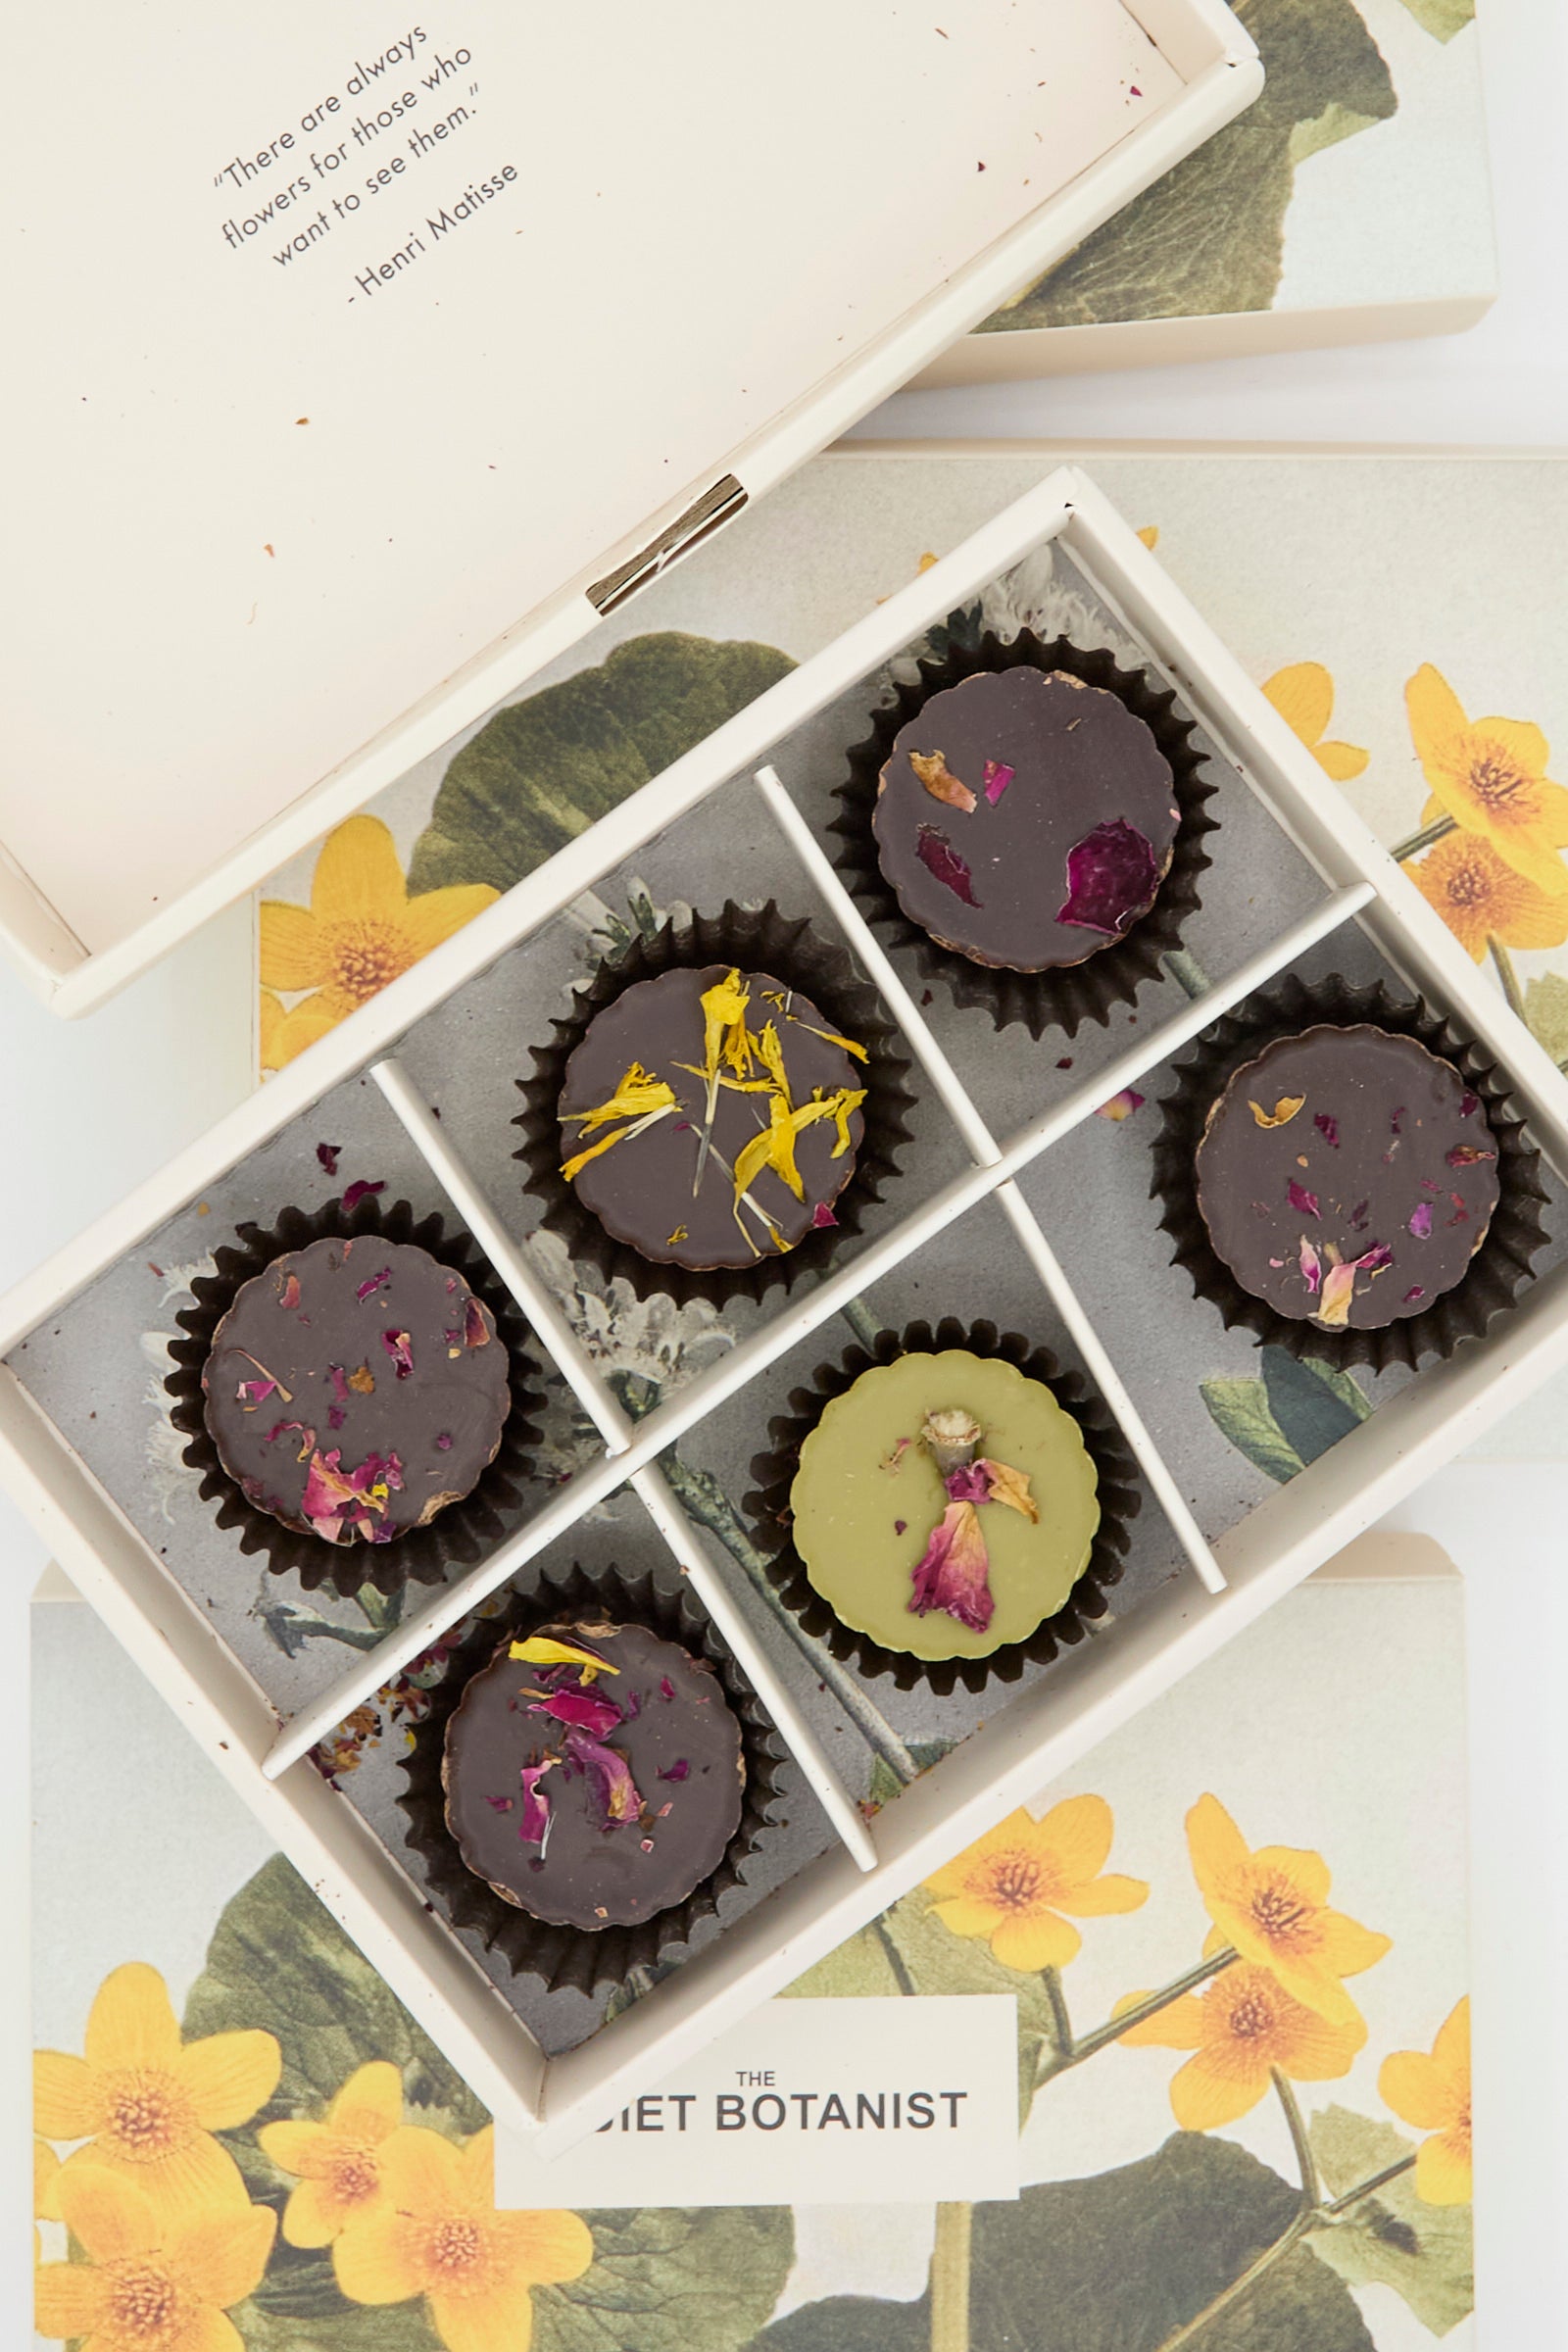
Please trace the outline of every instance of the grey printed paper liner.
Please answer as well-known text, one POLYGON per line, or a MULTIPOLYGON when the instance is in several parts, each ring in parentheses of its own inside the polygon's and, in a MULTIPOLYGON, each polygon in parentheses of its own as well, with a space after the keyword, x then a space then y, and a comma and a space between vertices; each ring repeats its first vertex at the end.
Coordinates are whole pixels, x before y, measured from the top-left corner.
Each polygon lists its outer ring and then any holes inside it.
POLYGON ((716 916, 694 913, 689 923, 667 922, 652 936, 639 936, 576 993, 570 1013, 554 1023, 554 1041, 533 1051, 533 1074, 515 1082, 527 1107, 513 1120, 525 1140, 513 1155, 524 1166, 527 1189, 543 1202, 542 1224, 562 1239, 575 1259, 595 1265, 607 1279, 624 1279, 639 1298, 667 1295, 678 1306, 700 1298, 716 1306, 741 1296, 759 1299, 775 1285, 787 1288, 823 1273, 898 1171, 898 1153, 910 1139, 905 1116, 915 1101, 907 1085, 911 1065, 874 989, 860 977, 847 951, 818 937, 805 918, 786 918, 771 900, 759 909, 727 902, 716 916), (831 1027, 867 1048, 863 1131, 853 1173, 833 1204, 836 1224, 808 1232, 793 1250, 760 1257, 753 1267, 703 1271, 653 1262, 610 1234, 561 1175, 562 1142, 557 1110, 567 1062, 595 1017, 628 987, 673 968, 720 963, 770 972, 815 1004, 831 1027))
POLYGON ((966 1324, 949 1316, 935 1325, 916 1320, 898 1333, 883 1331, 869 1349, 856 1343, 842 1356, 815 1369, 810 1387, 792 1391, 785 1412, 768 1423, 769 1448, 754 1457, 750 1473, 755 1485, 742 1504, 760 1549, 769 1554, 768 1578, 808 1635, 822 1641, 835 1658, 869 1677, 888 1675, 901 1691, 923 1686, 946 1697, 958 1686, 973 1694, 1019 1680, 1027 1664, 1047 1664, 1108 1613, 1107 1592, 1120 1580, 1142 1497, 1135 1461, 1103 1404, 1077 1373, 1060 1368, 1052 1353, 1016 1332, 1001 1333, 989 1320, 966 1324), (865 1371, 903 1355, 955 1349, 1004 1359, 1048 1389, 1078 1425, 1097 1475, 1101 1518, 1087 1564, 1063 1606, 1022 1642, 1004 1645, 987 1657, 930 1660, 887 1648, 842 1622, 812 1585, 792 1540, 790 1496, 802 1446, 830 1401, 848 1392, 865 1371))
POLYGON ((449 1233, 440 1213, 418 1217, 405 1200, 386 1207, 372 1197, 346 1212, 334 1201, 312 1213, 286 1207, 270 1230, 249 1222, 238 1227, 235 1242, 215 1250, 216 1272, 192 1283, 196 1303, 175 1316, 187 1336, 169 1348, 175 1368, 166 1379, 173 1427, 190 1440, 181 1457, 200 1477, 201 1497, 215 1504, 218 1527, 242 1530, 239 1548, 246 1556, 262 1553, 273 1575, 295 1575, 307 1592, 328 1585, 348 1598, 368 1583, 384 1595, 413 1583, 439 1585, 453 1568, 470 1568, 522 1521, 530 1456, 542 1433, 530 1416, 544 1405, 538 1366, 529 1349, 529 1327, 512 1298, 466 1233, 449 1233), (372 1234, 390 1243, 416 1245, 461 1277, 491 1311, 509 1360, 512 1400, 496 1452, 469 1494, 446 1506, 428 1526, 412 1528, 386 1544, 335 1544, 295 1530, 254 1506, 224 1467, 205 1424, 201 1376, 218 1327, 242 1286, 279 1257, 326 1237, 354 1239, 372 1234))
POLYGON ((720 1896, 745 1879, 747 1858, 764 1842, 782 1797, 779 1773, 785 1751, 750 1684, 721 1642, 689 1588, 662 1592, 651 1574, 573 1566, 529 1577, 526 1590, 505 1587, 502 1612, 476 1621, 453 1647, 402 1766, 408 1786, 396 1801, 410 1823, 410 1841, 423 1864, 429 1900, 453 1928, 470 1930, 517 1975, 537 1979, 549 1991, 569 1988, 587 1995, 625 1983, 633 1970, 668 1963, 685 1947, 697 1923, 716 1914, 720 1896), (745 1776, 741 1818, 717 1869, 682 1902, 634 1925, 592 1932, 540 1922, 466 1867, 447 1821, 443 1772, 447 1727, 472 1676, 489 1664, 502 1641, 520 1639, 550 1624, 590 1621, 640 1625, 711 1663, 741 1730, 745 1776))
POLYGON ((1465 1340, 1481 1337, 1532 1279, 1531 1260, 1548 1240, 1541 1212, 1548 1198, 1540 1181, 1540 1157, 1496 1065, 1465 1033, 1420 999, 1396 994, 1382 981, 1356 986, 1336 974, 1310 984, 1291 975, 1247 999, 1199 1037, 1190 1053, 1171 1066, 1177 1085, 1159 1103, 1163 1123, 1152 1146, 1152 1196, 1163 1204, 1159 1227, 1173 1237, 1172 1262, 1187 1271, 1197 1296, 1216 1307, 1227 1327, 1250 1329, 1262 1344, 1378 1372, 1448 1356, 1465 1340), (1209 1110, 1236 1070, 1280 1039, 1325 1025, 1369 1025, 1415 1040, 1456 1068, 1481 1101, 1497 1150, 1500 1198, 1463 1279, 1420 1313, 1379 1329, 1325 1330, 1309 1320, 1285 1317, 1240 1285, 1214 1250, 1197 1200, 1196 1155, 1209 1110))
POLYGON ((1143 986, 1160 977, 1160 957, 1180 948, 1184 925, 1200 903, 1199 878, 1211 861, 1202 844, 1219 822, 1205 810, 1217 788, 1200 775, 1204 756, 1193 743, 1194 722, 1177 716, 1175 691, 1153 685, 1143 671, 1124 669, 1105 649, 1083 649, 1062 636, 1046 642, 1028 629, 1007 640, 989 630, 976 647, 953 646, 940 661, 920 660, 918 683, 895 683, 891 698, 871 714, 871 735, 848 752, 849 778, 836 789, 842 812, 828 829, 843 845, 838 857, 847 881, 868 918, 893 945, 912 948, 922 977, 942 982, 958 1007, 986 1010, 998 1031, 1017 1023, 1037 1040, 1051 1028, 1072 1037, 1086 1020, 1105 1025, 1114 1006, 1132 1004, 1143 986), (880 867, 872 825, 880 775, 900 730, 933 695, 982 671, 998 671, 1022 664, 1067 672, 1087 684, 1112 692, 1149 726, 1172 770, 1174 795, 1181 816, 1170 864, 1152 907, 1121 937, 1090 951, 1081 962, 1035 973, 986 966, 939 944, 904 911, 880 867))

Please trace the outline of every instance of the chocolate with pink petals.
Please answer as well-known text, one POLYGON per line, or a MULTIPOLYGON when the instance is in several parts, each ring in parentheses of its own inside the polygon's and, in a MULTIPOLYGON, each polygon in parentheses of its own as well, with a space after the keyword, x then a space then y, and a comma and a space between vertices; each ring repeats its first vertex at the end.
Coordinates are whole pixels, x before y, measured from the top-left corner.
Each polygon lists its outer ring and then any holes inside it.
POLYGON ((1078 963, 1127 933, 1152 905, 1170 865, 1181 818, 1170 766, 1152 730, 1116 694, 1068 674, 1021 664, 976 673, 933 694, 900 730, 881 772, 873 821, 878 862, 904 912, 936 942, 981 964, 1033 973, 1078 963))
POLYGON ((1326 1334, 1351 1329, 1379 1329, 1420 1313, 1463 1279, 1499 1200, 1498 1149, 1482 1102, 1457 1068, 1413 1039, 1365 1024, 1326 1024, 1276 1041, 1235 1072, 1209 1110, 1196 1158, 1197 1201, 1216 1253, 1242 1287, 1285 1317, 1309 1321, 1326 1334))
POLYGON ((465 1864, 504 1898, 541 1921, 590 1932, 634 1925, 680 1903, 719 1866, 741 1818, 745 1774, 741 1729, 712 1667, 638 1624, 555 1625, 527 1641, 505 1641, 467 1684, 447 1727, 443 1770, 447 1824, 465 1864))
POLYGON ((292 1529, 335 1544, 388 1544, 469 1494, 497 1453, 511 1405, 510 1361, 491 1313, 460 1275, 414 1244, 395 1244, 372 1233, 353 1239, 330 1237, 279 1257, 241 1288, 216 1332, 202 1374, 205 1423, 223 1466, 251 1503, 292 1529))

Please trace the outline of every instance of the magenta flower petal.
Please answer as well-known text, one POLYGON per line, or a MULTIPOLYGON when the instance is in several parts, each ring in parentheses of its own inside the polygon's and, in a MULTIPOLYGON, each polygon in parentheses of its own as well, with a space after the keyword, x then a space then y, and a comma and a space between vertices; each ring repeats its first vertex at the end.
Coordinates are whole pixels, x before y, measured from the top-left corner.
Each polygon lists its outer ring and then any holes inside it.
POLYGON ((1299 1244, 1299 1269, 1309 1293, 1314 1296, 1318 1294, 1322 1273, 1321 1261, 1318 1251, 1306 1236, 1301 1236, 1299 1244))
POLYGON ((389 1266, 383 1268, 356 1289, 356 1298, 362 1303, 390 1279, 391 1271, 389 1266))
POLYGON ((320 1165, 328 1177, 335 1177, 337 1172, 338 1158, 343 1147, 321 1142, 316 1146, 316 1155, 320 1165))
POLYGON ((361 1200, 381 1194, 386 1188, 384 1180, 372 1182, 361 1179, 351 1184, 342 1196, 341 1204, 345 1211, 351 1211, 361 1200))
POLYGON ((997 804, 1014 777, 1015 769, 1010 765, 988 759, 984 761, 983 778, 983 788, 986 801, 993 806, 997 804))
POLYGON ((1331 1148, 1339 1149, 1340 1137, 1338 1120, 1333 1114, 1318 1113, 1313 1115, 1313 1125, 1331 1148))
POLYGON ((1414 1238, 1425 1239, 1430 1237, 1433 1227, 1433 1207, 1430 1200, 1418 1204, 1412 1212, 1408 1221, 1408 1231, 1414 1238))
POLYGON ((624 1756, 574 1728, 567 1733, 567 1749, 573 1760, 584 1767, 594 1785, 596 1797, 602 1806, 606 1825, 635 1823, 642 1812, 642 1801, 624 1756))
POLYGON ((396 1378, 401 1381, 411 1376, 414 1369, 411 1335, 405 1330, 390 1329, 382 1333, 382 1345, 396 1365, 396 1378))
POLYGON ((831 1206, 827 1201, 817 1202, 813 1210, 811 1223, 813 1229, 821 1229, 837 1227, 838 1221, 831 1206))
POLYGON ((1069 850, 1066 858, 1067 897, 1054 917, 1058 923, 1095 930, 1110 937, 1118 936, 1153 901, 1160 873, 1152 845, 1138 829, 1120 818, 1099 825, 1069 850))
POLYGON ((548 1835, 551 1817, 550 1800, 539 1788, 540 1781, 559 1759, 551 1757, 539 1764, 522 1768, 520 1775, 523 1793, 521 1818, 517 1835, 522 1841, 539 1844, 542 1850, 548 1835))
POLYGON ((690 1769, 689 1760, 682 1757, 666 1770, 660 1771, 659 1777, 662 1780, 675 1783, 683 1782, 688 1778, 690 1769))
POLYGON ((470 1296, 466 1308, 464 1332, 464 1345, 470 1349, 482 1347, 489 1343, 491 1336, 490 1326, 480 1302, 470 1296))
POLYGON ((580 1729, 596 1740, 602 1739, 622 1722, 623 1716, 620 1706, 611 1697, 586 1691, 563 1689, 551 1692, 547 1698, 530 1706, 529 1713, 549 1716, 564 1725, 580 1729))
POLYGON ((966 861, 953 847, 947 836, 938 827, 922 824, 917 829, 916 855, 934 877, 967 905, 978 906, 980 903, 974 895, 970 870, 966 861))
POLYGON ((915 1569, 909 1610, 922 1616, 934 1609, 943 1610, 970 1630, 982 1633, 988 1628, 995 1606, 989 1584, 988 1555, 975 1503, 965 1500, 950 1501, 915 1569))
POLYGON ((1299 1213, 1317 1219, 1320 1214, 1318 1196, 1292 1179, 1288 1186, 1288 1199, 1291 1205, 1299 1213))

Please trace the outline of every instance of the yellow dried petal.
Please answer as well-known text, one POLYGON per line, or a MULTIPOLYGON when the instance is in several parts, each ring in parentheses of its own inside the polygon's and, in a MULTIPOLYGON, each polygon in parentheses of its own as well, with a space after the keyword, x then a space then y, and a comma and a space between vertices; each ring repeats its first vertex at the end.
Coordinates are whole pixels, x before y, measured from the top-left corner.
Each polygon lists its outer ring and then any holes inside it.
POLYGON ((1258 1126, 1265 1129, 1278 1128, 1290 1122, 1304 1105, 1305 1095, 1294 1097, 1282 1097, 1277 1100, 1272 1113, 1268 1112, 1254 1100, 1250 1099, 1250 1107, 1258 1126))
POLYGON ((1009 1465, 985 1457, 978 1463, 989 1475, 992 1487, 987 1501, 1000 1503, 1016 1511, 1034 1523, 1039 1523, 1039 1509, 1031 1492, 1029 1475, 1009 1465))
POLYGON ((521 1642, 512 1642, 509 1654, 512 1660, 542 1665, 568 1664, 579 1666, 584 1683, 591 1682, 597 1674, 619 1675, 619 1668, 584 1649, 544 1635, 534 1635, 521 1642))
POLYGON ((564 1121, 579 1124, 586 1135, 612 1119, 642 1117, 654 1111, 675 1107, 676 1098, 667 1082, 655 1078, 635 1060, 624 1074, 614 1095, 603 1104, 583 1113, 564 1114, 564 1121))
POLYGON ((799 1020, 797 1016, 786 1014, 797 1025, 822 1040, 839 1048, 862 1063, 868 1062, 868 1052, 865 1047, 847 1037, 799 1020))
POLYGON ((788 1105, 790 1095, 789 1083, 785 1065, 782 1046, 775 1023, 769 1019, 756 1042, 758 1053, 772 1083, 779 1090, 788 1105))
POLYGON ((911 751, 908 756, 911 768, 927 793, 937 800, 967 813, 973 812, 977 805, 975 794, 950 771, 942 752, 923 754, 911 751))

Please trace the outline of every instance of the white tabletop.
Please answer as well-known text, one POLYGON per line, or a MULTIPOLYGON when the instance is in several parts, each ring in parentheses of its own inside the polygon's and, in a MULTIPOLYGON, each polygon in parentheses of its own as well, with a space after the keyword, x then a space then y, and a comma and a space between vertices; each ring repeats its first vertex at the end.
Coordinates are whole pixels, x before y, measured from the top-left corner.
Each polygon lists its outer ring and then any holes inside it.
MULTIPOLYGON (((1568 2206, 1568 2027, 1560 2021, 1560 1986, 1568 1978, 1568 1726, 1560 1697, 1568 1620, 1568 1462, 1534 1462, 1548 1421, 1568 1412, 1567 1382, 1487 1440, 1487 1462, 1457 1465, 1403 1506, 1396 1523, 1438 1535, 1465 1571, 1470 1598, 1474 1973, 1480 2157, 1477 2209, 1480 2344, 1489 2352, 1564 2340, 1559 2219, 1568 2206)), ((1502 271, 1502 295, 1483 325, 1460 337, 1128 373, 904 394, 865 422, 860 437, 1465 445, 1526 449, 1568 444, 1568 17, 1559 0, 1485 0, 1483 37, 1502 271)), ((0 1166, 0 1289, 8 1286, 238 1100, 249 1083, 254 988, 248 908, 216 922, 149 978, 81 1026, 61 1025, 0 969, 0 1066, 6 1095, 8 1150, 0 1166)), ((28 2059, 25 1937, 14 1933, 4 1946, 12 1992, 0 2034, 0 2107, 14 2122, 0 2140, 0 2310, 25 2310, 28 2059)), ((9 1752, 24 1754, 25 1600, 47 1556, 44 1544, 0 1499, 0 1621, 11 1660, 9 1752)), ((0 1846, 11 1858, 14 1920, 28 1821, 16 1773, 0 1782, 0 1846)))

